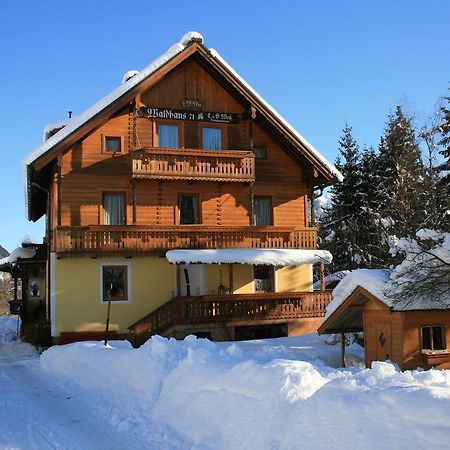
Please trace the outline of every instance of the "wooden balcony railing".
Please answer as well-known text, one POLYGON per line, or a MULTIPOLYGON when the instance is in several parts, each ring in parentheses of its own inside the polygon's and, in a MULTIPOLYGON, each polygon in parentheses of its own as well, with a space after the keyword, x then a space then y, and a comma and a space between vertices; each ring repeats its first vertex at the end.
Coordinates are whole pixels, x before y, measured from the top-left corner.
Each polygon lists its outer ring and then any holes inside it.
POLYGON ((97 256, 104 255, 132 255, 173 249, 194 248, 255 248, 316 249, 317 232, 316 228, 272 227, 217 227, 197 225, 187 226, 144 226, 130 225, 124 226, 60 227, 55 230, 53 244, 53 248, 60 256, 65 255, 89 254, 97 256))
POLYGON ((254 154, 248 151, 226 150, 172 149, 162 148, 145 148, 132 151, 132 176, 136 178, 157 179, 179 179, 196 180, 219 181, 250 182, 255 180, 255 173, 254 154))
POLYGON ((236 294, 189 297, 177 297, 169 301, 151 313, 129 327, 136 343, 142 343, 152 335, 162 333, 172 327, 178 325, 206 324, 219 322, 227 326, 240 322, 272 320, 281 320, 320 317, 324 316, 326 307, 332 299, 331 291, 321 291, 319 292, 278 293, 236 294))

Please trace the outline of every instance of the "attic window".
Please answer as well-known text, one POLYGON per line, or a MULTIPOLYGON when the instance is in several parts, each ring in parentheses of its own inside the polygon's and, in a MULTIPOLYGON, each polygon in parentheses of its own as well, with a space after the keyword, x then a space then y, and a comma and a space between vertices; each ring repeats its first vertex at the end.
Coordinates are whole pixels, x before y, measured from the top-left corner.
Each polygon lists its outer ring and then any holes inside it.
POLYGON ((122 141, 121 137, 115 136, 105 136, 104 141, 104 148, 105 152, 111 153, 115 153, 123 151, 122 150, 122 141))

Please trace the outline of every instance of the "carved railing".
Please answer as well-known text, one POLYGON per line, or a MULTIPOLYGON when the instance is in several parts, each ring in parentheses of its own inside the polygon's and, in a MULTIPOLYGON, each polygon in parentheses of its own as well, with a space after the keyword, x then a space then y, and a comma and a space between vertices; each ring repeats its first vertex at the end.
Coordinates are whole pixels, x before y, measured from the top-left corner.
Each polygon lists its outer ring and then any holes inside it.
POLYGON ((177 179, 219 181, 250 182, 255 180, 255 173, 254 154, 248 151, 228 150, 170 149, 169 148, 145 148, 133 151, 132 156, 132 176, 136 178, 157 179, 177 179))
POLYGON ((213 295, 190 297, 177 297, 169 301, 151 313, 129 327, 136 343, 141 343, 154 334, 162 333, 172 327, 178 325, 187 325, 217 323, 218 322, 228 326, 240 322, 271 320, 282 320, 321 317, 325 316, 325 309, 331 300, 331 291, 323 291, 319 292, 273 293, 213 295))
POLYGON ((270 248, 293 249, 316 249, 317 232, 316 228, 272 227, 258 227, 248 226, 244 227, 204 226, 200 225, 184 226, 140 226, 136 225, 120 226, 104 226, 74 227, 59 227, 54 231, 53 250, 60 255, 92 254, 96 256, 105 255, 132 255, 173 249, 194 248, 270 248))

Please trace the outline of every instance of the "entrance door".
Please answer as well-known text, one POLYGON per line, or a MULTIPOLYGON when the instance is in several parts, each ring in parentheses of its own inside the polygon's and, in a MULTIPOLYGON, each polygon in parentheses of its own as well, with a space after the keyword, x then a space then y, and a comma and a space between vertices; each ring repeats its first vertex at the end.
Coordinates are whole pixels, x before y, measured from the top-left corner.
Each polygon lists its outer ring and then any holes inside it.
POLYGON ((181 264, 179 269, 180 271, 180 290, 181 296, 195 296, 204 295, 205 291, 205 286, 204 265, 200 264, 181 264))
POLYGON ((375 322, 375 334, 376 356, 376 360, 380 361, 384 361, 392 358, 391 351, 391 322, 375 322))

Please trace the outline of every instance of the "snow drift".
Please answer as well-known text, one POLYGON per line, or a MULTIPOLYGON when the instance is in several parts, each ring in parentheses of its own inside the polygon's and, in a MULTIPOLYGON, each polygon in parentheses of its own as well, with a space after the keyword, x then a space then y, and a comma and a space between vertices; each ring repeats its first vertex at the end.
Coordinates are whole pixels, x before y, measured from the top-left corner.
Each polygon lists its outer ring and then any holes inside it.
MULTIPOLYGON (((170 340, 155 336, 138 349, 134 349, 126 342, 113 342, 105 348, 102 343, 88 342, 52 347, 41 356, 41 366, 58 380, 65 380, 66 387, 96 405, 98 414, 106 416, 117 429, 147 437, 149 448, 184 449, 239 449, 348 448, 418 448, 447 446, 450 428, 446 415, 450 407, 450 371, 422 371, 400 372, 390 363, 374 363, 373 368, 335 369, 325 363, 332 364, 338 360, 339 346, 324 345, 324 338, 315 335, 260 341, 216 343, 190 336, 183 341, 170 340)), ((347 353, 354 358, 362 356, 362 350, 353 345, 347 353)))

